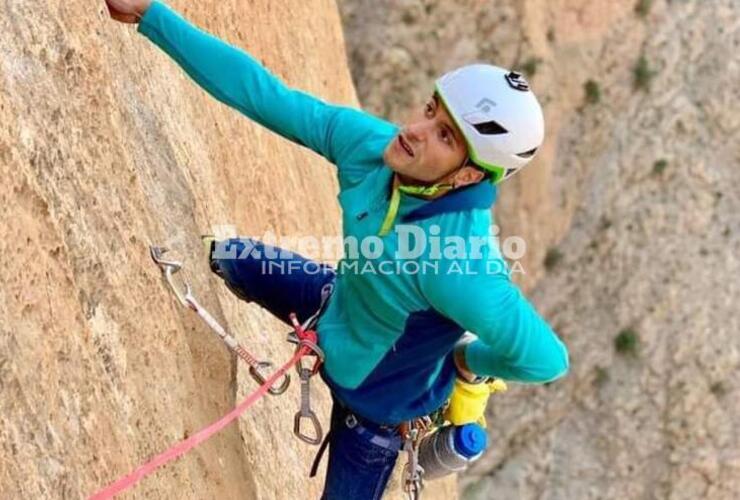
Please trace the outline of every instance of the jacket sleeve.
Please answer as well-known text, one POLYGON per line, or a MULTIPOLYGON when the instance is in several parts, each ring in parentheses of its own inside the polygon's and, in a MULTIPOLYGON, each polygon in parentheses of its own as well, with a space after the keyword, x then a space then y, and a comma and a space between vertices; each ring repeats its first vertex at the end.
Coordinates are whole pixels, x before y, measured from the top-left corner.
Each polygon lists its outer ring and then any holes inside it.
POLYGON ((215 98, 271 130, 322 155, 333 163, 341 161, 362 138, 362 134, 374 123, 362 111, 346 107, 330 105, 308 94, 288 87, 243 50, 234 47, 192 25, 163 3, 155 0, 148 9, 139 24, 138 31, 159 47, 180 65, 193 80, 215 98))
POLYGON ((426 273, 419 279, 422 292, 435 309, 467 330, 477 335, 479 339, 468 345, 465 352, 465 360, 468 367, 473 373, 521 382, 547 382, 563 376, 569 368, 568 354, 565 346, 550 327, 511 281, 507 267, 496 245, 483 247, 480 258, 467 257, 464 262, 443 260, 439 272, 432 275, 426 273))

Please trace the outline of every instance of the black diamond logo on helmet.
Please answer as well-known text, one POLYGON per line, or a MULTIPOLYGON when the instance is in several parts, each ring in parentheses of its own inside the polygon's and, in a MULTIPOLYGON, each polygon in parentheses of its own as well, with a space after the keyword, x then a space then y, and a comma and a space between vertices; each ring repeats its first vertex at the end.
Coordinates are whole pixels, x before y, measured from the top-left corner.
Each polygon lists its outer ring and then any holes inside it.
POLYGON ((507 81, 511 87, 517 90, 526 92, 530 90, 529 84, 523 76, 524 75, 514 71, 510 71, 505 77, 507 81))

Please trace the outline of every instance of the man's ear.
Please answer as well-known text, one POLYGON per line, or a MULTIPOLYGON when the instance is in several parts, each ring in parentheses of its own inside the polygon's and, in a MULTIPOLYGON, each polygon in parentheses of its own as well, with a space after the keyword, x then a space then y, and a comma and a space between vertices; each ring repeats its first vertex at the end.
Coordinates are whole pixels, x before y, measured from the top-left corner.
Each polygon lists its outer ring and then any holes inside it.
POLYGON ((481 170, 475 167, 469 166, 465 166, 457 172, 453 179, 453 187, 458 188, 468 185, 478 183, 485 177, 485 173, 481 170))

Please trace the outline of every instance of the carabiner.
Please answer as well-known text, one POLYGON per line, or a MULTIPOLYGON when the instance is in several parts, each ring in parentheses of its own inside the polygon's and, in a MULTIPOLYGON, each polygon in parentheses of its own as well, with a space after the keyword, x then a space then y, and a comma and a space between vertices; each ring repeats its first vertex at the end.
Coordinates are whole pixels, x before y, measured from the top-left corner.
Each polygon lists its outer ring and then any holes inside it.
POLYGON ((319 445, 323 438, 323 432, 317 416, 312 410, 308 410, 305 414, 301 411, 296 413, 294 419, 294 434, 300 439, 310 445, 319 445), (301 431, 301 420, 304 418, 308 418, 312 422, 315 433, 315 437, 308 436, 301 431))
MULTIPOLYGON (((252 365, 249 369, 249 372, 252 377, 259 385, 263 385, 267 379, 261 372, 264 370, 268 370, 272 368, 273 364, 267 361, 260 361, 256 366, 252 365)), ((272 395, 281 395, 286 391, 290 383, 290 376, 286 373, 283 377, 282 382, 277 386, 277 382, 267 390, 272 395)))
POLYGON ((316 355, 312 365, 310 369, 303 366, 303 361, 305 356, 300 359, 296 365, 296 370, 300 375, 304 369, 308 370, 312 376, 319 372, 320 367, 323 362, 324 358, 323 351, 315 344, 311 342, 305 341, 300 341, 298 345, 307 345, 313 352, 311 353, 316 355))
POLYGON ((176 288, 173 278, 174 274, 181 270, 182 266, 182 262, 171 260, 165 260, 163 257, 165 253, 169 251, 167 248, 151 245, 150 248, 150 255, 154 262, 159 266, 165 277, 167 283, 181 304, 186 307, 192 309, 192 305, 188 303, 186 297, 190 292, 190 288, 188 284, 186 284, 186 290, 184 294, 177 286, 176 288))
POLYGON ((299 372, 301 386, 300 389, 301 402, 299 411, 294 415, 294 434, 300 439, 308 444, 319 445, 323 438, 323 432, 319 421, 315 413, 311 408, 310 395, 310 380, 313 373, 307 368, 302 368, 299 372), (312 422, 315 433, 315 437, 311 437, 301 431, 301 419, 308 418, 312 422))

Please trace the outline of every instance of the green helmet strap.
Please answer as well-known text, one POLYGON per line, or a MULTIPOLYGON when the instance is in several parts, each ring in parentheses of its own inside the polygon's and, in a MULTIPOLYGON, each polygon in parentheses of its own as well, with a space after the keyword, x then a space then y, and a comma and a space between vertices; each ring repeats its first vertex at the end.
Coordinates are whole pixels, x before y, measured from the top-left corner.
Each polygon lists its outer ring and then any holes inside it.
POLYGON ((418 196, 433 196, 437 194, 441 191, 447 191, 453 188, 452 184, 443 183, 439 183, 431 186, 413 185, 401 185, 397 188, 402 192, 413 195, 418 196))
POLYGON ((400 192, 398 188, 394 188, 392 194, 388 210, 385 217, 380 230, 379 236, 384 236, 389 233, 393 225, 398 209, 400 202, 400 192))
POLYGON ((454 188, 453 184, 439 183, 431 186, 411 185, 400 185, 394 188, 392 194, 389 206, 378 236, 384 236, 389 233, 393 226, 394 221, 396 217, 400 203, 400 192, 417 196, 433 196, 442 191, 448 191, 454 188))

